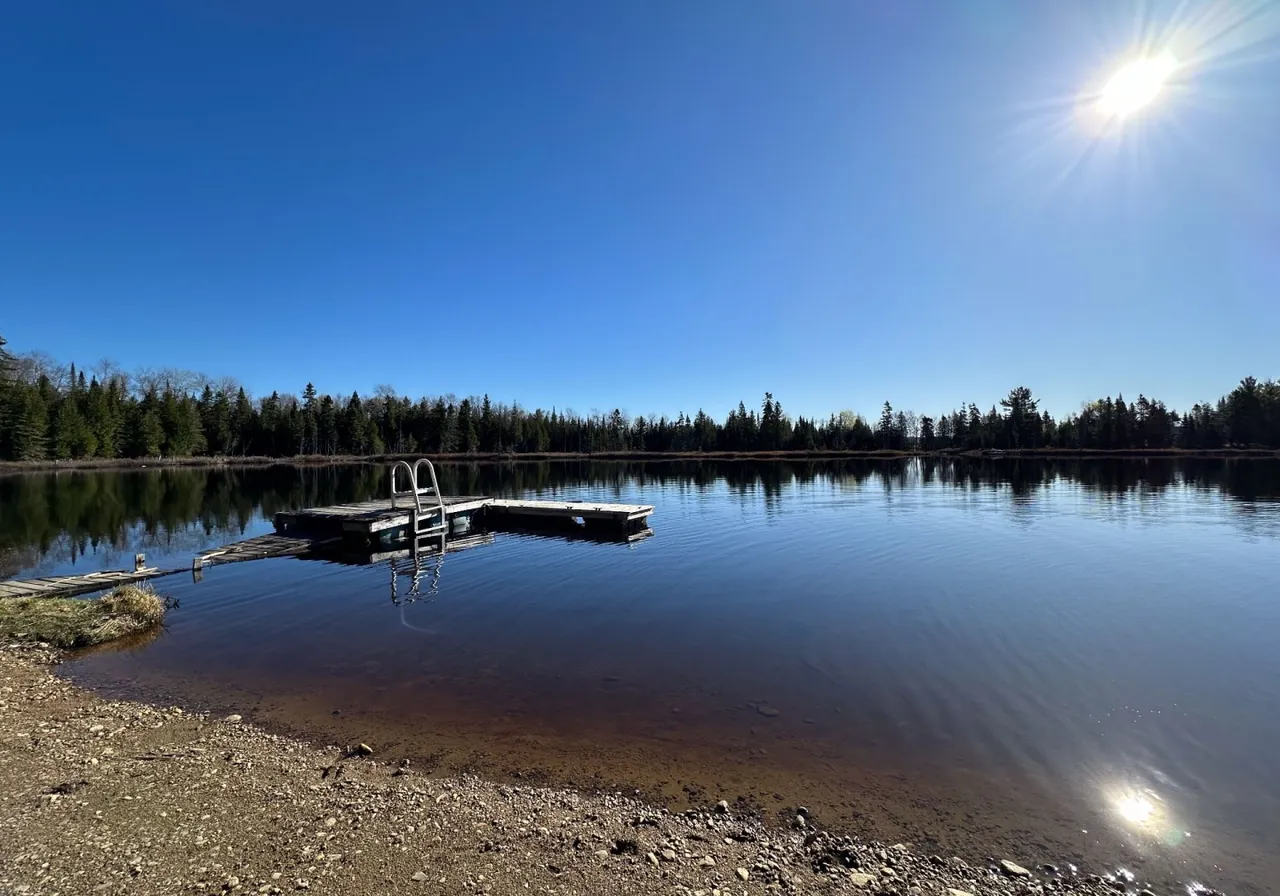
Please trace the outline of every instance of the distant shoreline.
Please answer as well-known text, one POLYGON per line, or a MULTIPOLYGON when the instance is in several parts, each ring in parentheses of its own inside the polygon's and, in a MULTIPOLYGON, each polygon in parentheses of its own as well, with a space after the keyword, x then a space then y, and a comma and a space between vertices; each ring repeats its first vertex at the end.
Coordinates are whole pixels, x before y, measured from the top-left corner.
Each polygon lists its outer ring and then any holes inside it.
POLYGON ((1280 459, 1280 449, 1118 449, 1114 450, 1038 448, 1018 451, 949 450, 932 452, 887 450, 867 451, 756 451, 658 452, 626 451, 584 452, 406 454, 352 455, 303 455, 288 457, 249 456, 197 456, 178 458, 100 458, 57 461, 0 461, 0 474, 70 471, 97 471, 166 468, 208 468, 286 466, 319 466, 357 464, 380 464, 426 456, 438 463, 513 463, 555 461, 637 461, 652 462, 702 460, 715 461, 895 460, 921 457, 1001 460, 1026 458, 1049 459, 1159 459, 1163 458, 1220 459, 1280 459))

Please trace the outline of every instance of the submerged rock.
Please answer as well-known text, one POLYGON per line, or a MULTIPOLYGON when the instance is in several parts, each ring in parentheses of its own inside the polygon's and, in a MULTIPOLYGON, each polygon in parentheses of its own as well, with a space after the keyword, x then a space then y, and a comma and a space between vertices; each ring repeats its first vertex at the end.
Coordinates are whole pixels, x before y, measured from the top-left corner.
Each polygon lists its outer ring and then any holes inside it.
POLYGON ((1031 877, 1032 873, 1027 869, 1009 860, 1005 859, 1000 861, 1001 870, 1006 874, 1013 877, 1031 877))

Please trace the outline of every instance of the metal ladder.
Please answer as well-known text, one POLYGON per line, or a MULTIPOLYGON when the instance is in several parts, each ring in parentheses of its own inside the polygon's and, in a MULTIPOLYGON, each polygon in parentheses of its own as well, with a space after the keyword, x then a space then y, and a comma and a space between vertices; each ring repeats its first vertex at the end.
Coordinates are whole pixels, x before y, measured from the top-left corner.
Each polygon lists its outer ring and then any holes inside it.
POLYGON ((406 505, 408 497, 412 497, 411 519, 408 535, 414 542, 415 555, 419 538, 447 532, 448 524, 446 509, 439 487, 434 467, 428 459, 420 458, 411 465, 405 460, 397 461, 392 467, 390 473, 390 489, 391 505, 393 509, 406 505), (397 473, 403 467, 409 479, 408 490, 397 490, 397 473), (425 463, 431 485, 419 485, 419 470, 425 463), (435 502, 424 505, 423 499, 433 498, 435 502))

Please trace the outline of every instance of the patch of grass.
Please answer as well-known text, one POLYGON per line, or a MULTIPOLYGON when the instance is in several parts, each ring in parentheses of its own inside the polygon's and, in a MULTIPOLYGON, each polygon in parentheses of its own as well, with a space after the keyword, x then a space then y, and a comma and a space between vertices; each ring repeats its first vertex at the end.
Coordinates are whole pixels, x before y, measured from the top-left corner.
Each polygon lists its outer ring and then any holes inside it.
POLYGON ((147 630, 162 622, 166 609, 166 602, 147 585, 125 584, 96 599, 26 597, 22 598, 0 598, 0 639, 47 642, 57 647, 72 648, 91 646, 147 630))

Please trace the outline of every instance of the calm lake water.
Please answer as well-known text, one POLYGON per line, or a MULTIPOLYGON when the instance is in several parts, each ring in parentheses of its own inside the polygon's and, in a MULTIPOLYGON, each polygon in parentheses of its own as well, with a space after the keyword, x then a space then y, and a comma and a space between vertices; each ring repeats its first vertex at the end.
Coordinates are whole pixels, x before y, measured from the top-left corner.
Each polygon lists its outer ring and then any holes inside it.
MULTIPOLYGON (((197 584, 188 572, 156 583, 181 603, 158 636, 70 662, 63 673, 106 693, 238 712, 267 727, 334 743, 372 742, 386 758, 408 757, 422 770, 464 771, 586 786, 627 786, 675 806, 741 797, 782 817, 805 804, 820 822, 941 853, 1079 865, 1083 873, 1125 868, 1160 889, 1200 882, 1234 893, 1271 893, 1280 875, 1280 466, 1269 461, 994 461, 801 463, 546 463, 441 467, 445 492, 653 503, 653 537, 625 545, 506 533, 446 558, 409 601, 409 578, 370 558, 273 559, 209 568, 197 584)), ((153 565, 189 568, 194 551, 269 531, 275 511, 383 495, 386 471, 374 466, 80 473, 0 478, 0 574, 26 576, 129 566, 137 550, 153 565)))

